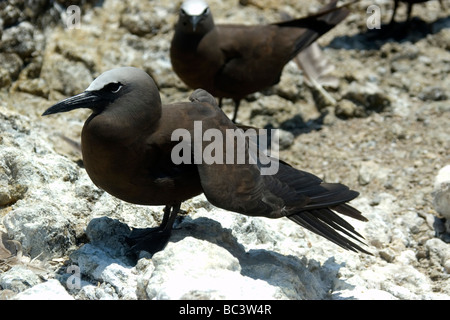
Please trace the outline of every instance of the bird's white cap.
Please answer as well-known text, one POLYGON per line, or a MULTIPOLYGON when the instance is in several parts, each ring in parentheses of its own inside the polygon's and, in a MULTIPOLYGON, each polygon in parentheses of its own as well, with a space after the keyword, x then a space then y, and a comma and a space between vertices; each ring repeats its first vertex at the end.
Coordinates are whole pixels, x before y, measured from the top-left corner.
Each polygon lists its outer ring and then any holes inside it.
POLYGON ((191 16, 197 16, 201 14, 208 8, 208 4, 205 1, 201 0, 187 0, 182 3, 181 8, 185 13, 191 16))

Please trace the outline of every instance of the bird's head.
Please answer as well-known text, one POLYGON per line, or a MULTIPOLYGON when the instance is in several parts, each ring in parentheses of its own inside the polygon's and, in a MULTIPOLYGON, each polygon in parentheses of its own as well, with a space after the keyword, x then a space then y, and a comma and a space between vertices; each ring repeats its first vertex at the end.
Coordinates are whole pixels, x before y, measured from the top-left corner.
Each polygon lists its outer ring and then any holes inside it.
POLYGON ((182 28, 183 31, 187 33, 192 33, 203 34, 211 30, 214 26, 213 18, 208 5, 205 1, 201 0, 186 0, 181 4, 178 24, 178 28, 182 28))
POLYGON ((108 111, 118 112, 123 113, 132 112, 133 108, 140 108, 144 105, 161 109, 161 102, 158 90, 152 78, 143 70, 131 67, 122 67, 106 71, 94 80, 85 91, 77 95, 70 97, 59 102, 47 109, 42 115, 44 116, 57 113, 69 111, 80 108, 87 108, 92 109, 95 114, 99 114, 108 111))

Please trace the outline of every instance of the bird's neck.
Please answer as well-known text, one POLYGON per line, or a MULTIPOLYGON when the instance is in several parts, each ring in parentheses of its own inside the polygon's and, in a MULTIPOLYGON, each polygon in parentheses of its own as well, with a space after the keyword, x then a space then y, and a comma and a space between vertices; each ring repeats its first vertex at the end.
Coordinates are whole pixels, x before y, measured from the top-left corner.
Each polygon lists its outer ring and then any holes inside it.
POLYGON ((139 135, 143 134, 149 130, 157 121, 161 115, 161 111, 157 109, 154 113, 144 112, 146 110, 115 110, 113 111, 107 111, 97 114, 92 114, 85 123, 83 129, 83 135, 88 135, 97 140, 103 140, 104 142, 117 143, 126 143, 126 141, 132 142, 139 138, 139 135))
POLYGON ((205 21, 197 26, 196 30, 195 31, 190 28, 186 28, 186 26, 184 26, 182 21, 179 21, 175 28, 175 32, 174 36, 177 37, 177 36, 186 37, 190 38, 191 41, 195 40, 199 41, 207 34, 215 29, 215 26, 214 21, 211 16, 210 18, 209 18, 205 21))

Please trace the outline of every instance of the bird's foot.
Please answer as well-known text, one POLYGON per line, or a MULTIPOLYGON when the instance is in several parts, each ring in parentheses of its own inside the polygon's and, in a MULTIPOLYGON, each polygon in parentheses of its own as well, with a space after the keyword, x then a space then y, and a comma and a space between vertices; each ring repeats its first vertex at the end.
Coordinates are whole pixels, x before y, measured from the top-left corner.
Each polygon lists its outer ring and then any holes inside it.
POLYGON ((157 228, 136 228, 132 230, 129 236, 125 239, 127 243, 130 247, 130 252, 134 253, 138 253, 143 250, 153 254, 164 249, 168 242, 171 234, 171 230, 159 228, 158 226, 157 228))
POLYGON ((169 240, 174 222, 175 221, 180 210, 180 204, 173 206, 165 205, 164 216, 160 226, 155 228, 134 228, 125 240, 130 247, 129 253, 137 254, 143 250, 153 254, 164 249, 169 240))

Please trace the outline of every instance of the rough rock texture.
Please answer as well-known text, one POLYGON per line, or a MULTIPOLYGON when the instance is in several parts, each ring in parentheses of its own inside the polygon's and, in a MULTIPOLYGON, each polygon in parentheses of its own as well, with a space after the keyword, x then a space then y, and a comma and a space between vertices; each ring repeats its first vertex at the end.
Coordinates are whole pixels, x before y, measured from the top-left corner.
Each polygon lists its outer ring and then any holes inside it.
POLYGON ((445 242, 450 243, 450 164, 440 169, 435 179, 434 188, 432 195, 433 197, 433 205, 436 211, 441 217, 435 217, 435 226, 436 232, 445 242))
MULTIPOLYGON (((128 65, 139 67, 151 74, 160 86, 163 102, 187 100, 191 91, 172 72, 168 53, 179 2, 136 0, 126 3, 116 0, 106 0, 92 7, 93 1, 43 1, 33 2, 16 0, 0 3, 0 234, 0 299, 431 299, 450 299, 449 188, 450 140, 449 113, 450 29, 448 13, 441 10, 437 0, 414 6, 414 18, 408 34, 396 33, 397 39, 372 36, 366 25, 366 8, 374 3, 380 6, 382 23, 389 22, 393 1, 360 1, 346 21, 318 41, 329 62, 335 66, 331 75, 340 81, 336 87, 324 89, 337 101, 335 105, 324 103, 321 94, 303 83, 303 74, 293 62, 286 65, 280 84, 242 100, 238 121, 254 126, 281 129, 281 158, 330 182, 343 182, 362 194, 352 202, 370 220, 366 223, 350 221, 365 238, 372 256, 350 253, 284 219, 274 220, 247 217, 215 208, 202 195, 183 204, 186 215, 181 217, 167 247, 153 256, 142 252, 137 260, 130 256, 123 240, 132 227, 151 227, 160 224, 163 208, 130 205, 114 198, 94 186, 83 170, 79 146, 79 134, 89 111, 80 110, 45 118, 39 115, 57 100, 84 90, 94 78, 107 69, 128 65), (67 29, 65 10, 69 4, 81 4, 80 29, 67 29)), ((317 10, 325 1, 252 1, 253 5, 241 6, 237 2, 210 0, 216 22, 265 23, 279 20, 282 11, 296 17, 317 10)), ((224 110, 231 115, 233 105, 226 101, 224 110)), ((405 19, 405 9, 402 5, 398 19, 405 19)))

